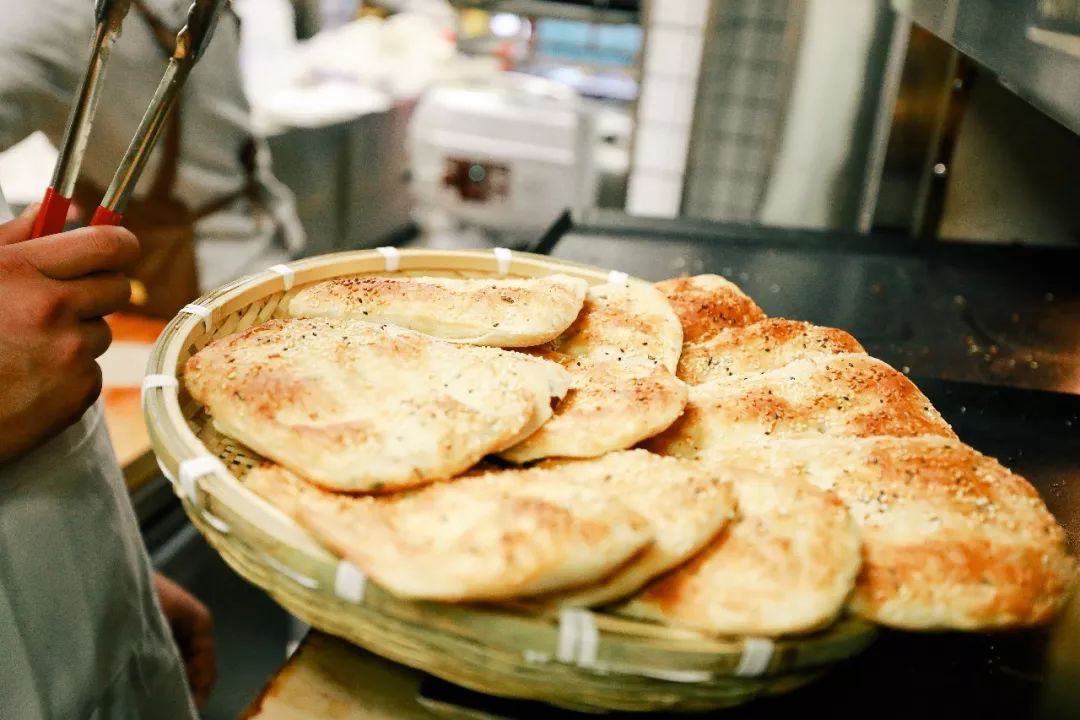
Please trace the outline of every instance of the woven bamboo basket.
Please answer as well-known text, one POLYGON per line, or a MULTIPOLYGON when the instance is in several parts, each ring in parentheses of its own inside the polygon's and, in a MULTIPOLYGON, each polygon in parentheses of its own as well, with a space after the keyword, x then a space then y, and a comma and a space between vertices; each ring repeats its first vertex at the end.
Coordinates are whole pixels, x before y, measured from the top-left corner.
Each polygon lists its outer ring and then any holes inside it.
POLYGON ((321 256, 274 268, 235 282, 205 296, 179 314, 166 328, 153 352, 143 391, 144 409, 151 440, 163 473, 170 479, 190 519, 236 572, 268 593, 287 610, 314 627, 346 639, 383 656, 477 691, 499 696, 538 700, 564 707, 593 712, 714 709, 797 688, 867 647, 876 635, 871 625, 846 617, 822 633, 790 639, 712 638, 692 632, 585 610, 541 612, 524 608, 406 602, 367 582, 355 568, 329 553, 289 518, 242 485, 243 474, 262 460, 251 450, 216 432, 201 408, 176 379, 186 359, 210 341, 243 330, 270 317, 285 290, 293 286, 345 275, 401 273, 458 277, 540 276, 560 271, 598 284, 610 280, 608 271, 510 251, 400 251, 384 249, 321 256))

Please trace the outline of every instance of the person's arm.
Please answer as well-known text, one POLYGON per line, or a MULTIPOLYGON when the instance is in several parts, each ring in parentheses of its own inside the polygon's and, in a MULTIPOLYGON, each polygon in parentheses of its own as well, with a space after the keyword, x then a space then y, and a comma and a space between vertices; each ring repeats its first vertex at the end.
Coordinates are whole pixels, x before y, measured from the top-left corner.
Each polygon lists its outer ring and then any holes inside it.
POLYGON ((12 146, 36 130, 42 130, 56 143, 62 135, 68 112, 85 68, 94 21, 92 3, 85 0, 50 0, 44 1, 0 0, 0 13, 3 17, 3 30, 0 34, 0 152, 12 146))
POLYGON ((0 464, 24 454, 75 422, 99 396, 103 377, 95 359, 104 353, 111 341, 111 333, 103 317, 119 309, 129 298, 131 285, 123 273, 136 261, 139 250, 135 237, 123 228, 107 226, 86 228, 29 240, 35 207, 0 227, 0 344, 0 464))
POLYGON ((154 573, 154 584, 163 613, 169 624, 184 665, 192 695, 197 707, 203 709, 216 682, 217 669, 212 617, 206 606, 178 585, 160 573, 154 573))

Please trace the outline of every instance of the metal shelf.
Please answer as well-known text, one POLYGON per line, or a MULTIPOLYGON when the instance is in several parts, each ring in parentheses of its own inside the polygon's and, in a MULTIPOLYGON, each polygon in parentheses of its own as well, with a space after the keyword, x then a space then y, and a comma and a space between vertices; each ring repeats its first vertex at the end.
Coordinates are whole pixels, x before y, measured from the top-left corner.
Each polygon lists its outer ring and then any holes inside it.
POLYGON ((1075 3, 1046 3, 1035 0, 892 0, 895 10, 926 29, 999 77, 1003 85, 1074 132, 1080 134, 1080 6, 1075 3))

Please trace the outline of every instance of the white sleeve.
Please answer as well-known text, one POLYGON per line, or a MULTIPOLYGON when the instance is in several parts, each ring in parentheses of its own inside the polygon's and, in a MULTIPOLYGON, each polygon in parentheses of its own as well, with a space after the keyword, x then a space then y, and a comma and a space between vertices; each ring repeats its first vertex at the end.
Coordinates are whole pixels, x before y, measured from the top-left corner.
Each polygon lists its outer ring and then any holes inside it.
POLYGON ((84 71, 94 24, 93 3, 89 0, 0 0, 0 15, 3 19, 3 30, 0 34, 0 151, 5 150, 36 130, 43 130, 54 143, 58 143, 66 123, 68 111, 84 71))

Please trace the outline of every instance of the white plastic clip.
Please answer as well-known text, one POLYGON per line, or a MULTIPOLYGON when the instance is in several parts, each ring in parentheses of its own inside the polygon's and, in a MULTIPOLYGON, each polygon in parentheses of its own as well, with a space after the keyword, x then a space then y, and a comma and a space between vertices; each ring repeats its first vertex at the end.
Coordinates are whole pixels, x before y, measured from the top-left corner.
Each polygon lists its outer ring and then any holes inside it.
POLYGON ((765 673, 769 667, 775 647, 772 639, 749 637, 743 639, 743 650, 733 674, 738 677, 758 677, 765 673))
POLYGON ((550 654, 544 652, 527 649, 523 651, 523 658, 526 663, 533 664, 545 664, 550 662, 551 658, 550 654))
POLYGON ((318 581, 312 578, 297 572, 267 553, 263 552, 261 556, 264 562, 273 569, 298 584, 309 589, 316 589, 319 585, 318 581))
POLYGON ((181 308, 180 313, 185 313, 195 315, 203 319, 205 329, 207 333, 212 332, 212 312, 210 308, 195 304, 188 304, 181 308))
POLYGON ((608 274, 608 283, 614 285, 625 285, 629 279, 629 275, 624 272, 616 270, 611 270, 608 274))
POLYGON ((557 660, 564 663, 573 663, 583 667, 591 667, 596 665, 599 640, 599 633, 592 613, 585 609, 568 607, 560 609, 559 618, 559 634, 556 655, 557 660))
POLYGON ((378 253, 384 257, 385 261, 385 271, 390 272, 397 272, 400 266, 400 253, 397 248, 389 246, 383 246, 375 248, 378 253))
POLYGON ((176 480, 175 478, 159 457, 156 457, 157 464, 162 474, 170 483, 175 484, 176 480))
POLYGON ((277 264, 268 268, 268 271, 273 272, 281 276, 283 280, 283 290, 287 292, 294 286, 295 274, 292 268, 285 264, 277 264))
POLYGON ((353 603, 362 603, 366 587, 366 575, 352 563, 347 560, 342 560, 337 564, 335 576, 335 593, 343 600, 353 603))
POLYGON ((498 273, 505 275, 509 272, 512 260, 512 252, 510 249, 502 247, 495 247, 493 251, 497 264, 498 273))
POLYGON ((202 513, 203 520, 215 530, 223 534, 228 534, 232 531, 230 525, 220 518, 213 514, 204 510, 202 513))
POLYGON ((159 388, 178 389, 179 383, 175 376, 163 374, 151 374, 144 377, 141 383, 141 405, 145 408, 148 390, 159 388))
POLYGON ((197 503, 197 480, 203 476, 217 472, 227 472, 224 466, 218 458, 208 455, 203 455, 182 461, 179 466, 178 479, 181 490, 193 505, 197 503))

